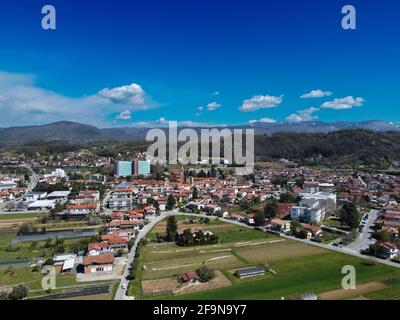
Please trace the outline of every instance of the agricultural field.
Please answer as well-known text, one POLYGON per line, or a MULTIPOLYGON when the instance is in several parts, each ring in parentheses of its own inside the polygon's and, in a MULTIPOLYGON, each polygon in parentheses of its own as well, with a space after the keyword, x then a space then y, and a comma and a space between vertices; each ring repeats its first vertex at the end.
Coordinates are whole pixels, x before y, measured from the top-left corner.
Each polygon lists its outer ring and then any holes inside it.
MULTIPOLYGON (((231 287, 188 295, 181 297, 187 299, 211 299, 209 300, 218 299, 268 299, 295 298, 302 294, 311 292, 322 295, 329 291, 341 289, 342 276, 341 271, 342 267, 346 265, 353 265, 356 269, 357 285, 360 286, 367 284, 369 285, 364 292, 373 292, 376 290, 381 290, 382 286, 375 284, 394 277, 400 279, 400 270, 379 264, 371 265, 361 259, 338 253, 329 252, 325 252, 316 255, 282 259, 280 260, 271 261, 270 266, 279 273, 275 276, 268 275, 251 279, 237 279, 231 278, 234 283, 231 287)), ((346 295, 338 296, 334 298, 341 299, 350 298, 356 292, 350 293, 346 295)), ((386 294, 390 296, 396 293, 385 290, 386 294)))
MULTIPOLYGON (((173 243, 148 243, 141 252, 139 271, 135 280, 131 282, 129 293, 137 299, 193 299, 197 300, 238 299, 280 299, 284 297, 288 299, 298 298, 302 294, 313 292, 323 299, 337 299, 370 298, 399 299, 400 270, 380 264, 372 264, 360 258, 334 252, 262 232, 218 221, 208 224, 196 225, 217 235, 221 240, 218 244, 189 247, 181 247, 173 243), (223 284, 209 288, 203 287, 191 292, 179 292, 179 288, 173 293, 169 289, 177 285, 177 281, 185 272, 194 271, 204 264, 220 273, 223 284), (352 265, 356 268, 357 290, 350 293, 341 289, 343 275, 341 271, 344 265, 352 265), (268 264, 277 274, 268 273, 256 277, 239 279, 233 274, 239 269, 268 264), (143 295, 143 287, 150 291, 157 282, 156 288, 163 293, 143 295), (165 283, 164 291, 161 284, 165 283)), ((159 234, 165 230, 165 220, 154 228, 159 234)), ((187 226, 187 220, 180 218, 179 227, 187 226)))

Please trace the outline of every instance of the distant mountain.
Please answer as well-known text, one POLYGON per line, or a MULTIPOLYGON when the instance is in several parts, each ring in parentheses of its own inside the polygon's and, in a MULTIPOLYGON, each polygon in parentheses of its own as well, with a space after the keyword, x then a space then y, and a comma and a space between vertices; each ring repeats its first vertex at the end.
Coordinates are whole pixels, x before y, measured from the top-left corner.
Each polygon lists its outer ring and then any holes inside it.
MULTIPOLYGON (((86 142, 107 141, 133 141, 144 140, 147 132, 149 128, 125 127, 121 127, 100 129, 89 125, 65 121, 48 124, 33 126, 24 126, 5 128, 0 128, 0 144, 24 144, 35 141, 64 141, 84 143, 86 142)), ((249 129, 254 129, 257 135, 271 134, 281 132, 325 133, 349 129, 364 129, 378 132, 381 131, 396 131, 400 132, 400 124, 376 120, 371 121, 355 122, 326 122, 316 121, 296 123, 264 123, 258 122, 251 125, 243 125, 233 126, 230 128, 249 129)))
POLYGON ((144 140, 149 129, 147 128, 122 127, 115 127, 117 128, 113 128, 101 129, 102 134, 103 134, 110 138, 111 139, 121 141, 131 141, 144 140))
POLYGON ((324 133, 343 130, 356 129, 362 129, 374 131, 400 131, 400 124, 378 120, 371 120, 373 121, 353 122, 327 122, 315 121, 295 123, 262 123, 258 122, 253 124, 251 128, 255 129, 256 134, 268 134, 280 132, 300 132, 315 133, 320 132, 324 133))
POLYGON ((108 136, 104 135, 102 131, 96 127, 67 121, 58 122, 44 125, 30 126, 23 126, 6 128, 0 129, 0 141, 3 143, 26 143, 32 141, 50 141, 54 140, 71 141, 79 141, 83 142, 101 140, 110 138, 108 136))

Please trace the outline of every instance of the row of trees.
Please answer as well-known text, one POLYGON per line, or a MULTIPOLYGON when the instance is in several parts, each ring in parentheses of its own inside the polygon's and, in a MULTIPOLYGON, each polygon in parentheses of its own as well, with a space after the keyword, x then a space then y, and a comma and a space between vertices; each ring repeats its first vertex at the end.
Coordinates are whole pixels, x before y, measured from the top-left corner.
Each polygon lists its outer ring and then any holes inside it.
POLYGON ((134 259, 131 265, 129 272, 129 279, 132 280, 136 279, 138 270, 140 264, 139 259, 141 252, 144 246, 146 245, 147 241, 148 240, 143 239, 141 240, 140 240, 137 246, 134 259))
POLYGON ((181 246, 191 246, 198 245, 213 244, 217 244, 219 240, 219 239, 216 235, 207 233, 206 235, 202 230, 200 230, 194 234, 192 233, 191 229, 185 229, 182 235, 178 236, 177 240, 177 244, 181 246))

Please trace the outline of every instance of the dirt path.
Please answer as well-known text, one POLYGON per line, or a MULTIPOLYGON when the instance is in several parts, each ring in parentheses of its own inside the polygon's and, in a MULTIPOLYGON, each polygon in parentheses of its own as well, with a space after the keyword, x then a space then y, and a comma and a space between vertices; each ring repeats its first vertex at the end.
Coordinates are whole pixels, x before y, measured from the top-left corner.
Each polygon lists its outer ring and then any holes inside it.
POLYGON ((319 294, 319 297, 323 300, 337 300, 346 298, 359 295, 373 291, 375 291, 383 289, 387 287, 384 283, 378 282, 369 282, 371 283, 361 284, 363 285, 358 285, 355 290, 348 290, 342 289, 330 291, 325 292, 321 294, 319 294))

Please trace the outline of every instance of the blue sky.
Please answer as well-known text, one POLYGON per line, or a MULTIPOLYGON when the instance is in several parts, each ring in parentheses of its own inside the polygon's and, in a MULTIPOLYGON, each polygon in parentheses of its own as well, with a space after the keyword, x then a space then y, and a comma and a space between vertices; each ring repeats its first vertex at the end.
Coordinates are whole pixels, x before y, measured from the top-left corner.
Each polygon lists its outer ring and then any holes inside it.
POLYGON ((112 1, 72 0, 48 0, 44 1, 14 0, 0 3, 0 126, 38 124, 61 120, 81 121, 102 127, 119 126, 142 126, 163 124, 168 120, 176 120, 189 125, 240 124, 252 121, 297 121, 314 120, 329 121, 378 119, 400 122, 398 109, 400 65, 400 21, 398 17, 400 6, 398 0, 339 1, 323 0, 229 0, 116 0, 112 1), (41 7, 46 4, 55 5, 57 12, 57 29, 52 32, 41 28, 41 7), (341 8, 348 3, 354 5, 357 11, 357 30, 342 30, 341 25, 341 8), (299 98, 313 91, 315 98, 299 98))

